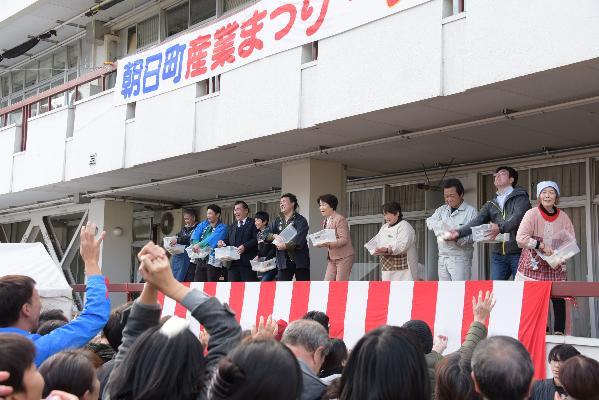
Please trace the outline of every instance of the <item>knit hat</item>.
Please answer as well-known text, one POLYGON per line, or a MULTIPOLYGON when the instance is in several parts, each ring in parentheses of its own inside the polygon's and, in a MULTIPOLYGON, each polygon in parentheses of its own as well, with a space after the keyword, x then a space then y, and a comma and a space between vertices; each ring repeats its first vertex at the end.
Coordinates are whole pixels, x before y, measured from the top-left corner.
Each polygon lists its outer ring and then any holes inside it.
POLYGON ((542 191, 547 188, 549 187, 553 188, 556 192, 557 196, 561 195, 560 194, 559 188, 556 182, 552 181, 542 181, 537 184, 537 198, 539 198, 542 191))
POLYGON ((427 323, 421 320, 408 320, 402 327, 407 329, 414 333, 418 338, 423 350, 424 354, 428 354, 432 351, 433 343, 433 337, 432 332, 430 328, 427 323))

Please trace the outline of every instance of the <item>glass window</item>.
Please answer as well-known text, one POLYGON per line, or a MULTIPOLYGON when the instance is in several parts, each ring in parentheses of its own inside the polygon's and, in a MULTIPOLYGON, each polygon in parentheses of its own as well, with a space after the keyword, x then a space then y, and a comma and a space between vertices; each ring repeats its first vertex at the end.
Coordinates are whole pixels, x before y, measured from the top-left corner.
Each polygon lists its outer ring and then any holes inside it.
POLYGON ((0 109, 5 108, 8 106, 8 99, 4 99, 0 100, 0 109))
POLYGON ((99 78, 94 80, 78 86, 77 100, 83 99, 94 95, 101 92, 101 78, 99 78))
POLYGON ((214 17, 216 16, 216 1, 212 0, 191 0, 190 7, 190 25, 194 25, 198 23, 214 17))
POLYGON ((352 280, 380 280, 380 274, 377 257, 371 256, 367 249, 364 248, 364 245, 377 234, 381 227, 382 223, 368 223, 370 224, 351 225, 350 229, 352 244, 354 248, 355 254, 354 264, 352 270, 352 280))
POLYGON ((349 192, 349 201, 350 205, 349 212, 349 216, 377 215, 382 213, 381 207, 382 203, 382 189, 380 188, 355 191, 349 192))
POLYGON ((12 93, 15 93, 20 91, 24 89, 24 84, 25 72, 23 71, 14 71, 11 73, 12 79, 12 93))
POLYGON ((52 110, 63 107, 65 104, 65 93, 63 92, 64 93, 59 93, 55 95, 50 98, 51 106, 52 110))
POLYGON ((26 65, 25 68, 25 87, 27 88, 33 86, 37 83, 38 77, 38 65, 37 61, 26 65))
POLYGON ((52 54, 40 59, 39 66, 39 81, 41 82, 45 80, 50 78, 52 74, 52 54))
POLYGON ((138 23, 136 31, 137 31, 137 49, 147 46, 158 41, 159 39, 159 19, 158 15, 156 15, 138 23))
POLYGON ((390 187, 389 190, 388 201, 399 201, 402 211, 402 212, 417 211, 425 210, 425 191, 417 188, 417 185, 411 184, 413 185, 406 185, 390 187))
POLYGON ((22 111, 20 108, 19 110, 11 112, 12 113, 8 114, 8 125, 17 124, 17 123, 20 124, 22 123, 22 111))
POLYGON ((224 11, 226 12, 233 9, 237 8, 243 5, 251 2, 251 0, 224 0, 224 11))
POLYGON ((576 163, 572 164, 561 165, 539 168, 531 169, 531 175, 530 190, 532 199, 536 199, 536 187, 537 183, 546 180, 551 180, 558 183, 560 190, 560 197, 580 196, 584 196, 586 191, 586 178, 585 163, 576 163))
POLYGON ((174 35, 187 29, 188 28, 189 6, 188 1, 170 9, 166 10, 165 14, 166 26, 166 36, 168 37, 174 35))
POLYGON ((53 61, 52 74, 54 76, 61 74, 64 74, 67 68, 67 51, 64 47, 58 51, 54 53, 53 61))
POLYGON ((67 46, 68 64, 68 69, 77 68, 78 64, 79 56, 80 54, 79 43, 77 40, 76 42, 71 44, 67 46))
POLYGON ((5 97, 9 95, 9 75, 7 74, 3 74, 5 75, 0 76, 0 97, 5 97))

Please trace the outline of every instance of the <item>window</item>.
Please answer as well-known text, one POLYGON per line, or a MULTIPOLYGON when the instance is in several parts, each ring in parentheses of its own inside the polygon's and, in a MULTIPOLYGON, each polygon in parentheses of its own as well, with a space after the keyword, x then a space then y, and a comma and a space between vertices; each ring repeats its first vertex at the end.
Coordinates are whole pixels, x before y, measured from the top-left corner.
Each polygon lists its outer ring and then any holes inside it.
POLYGON ((316 61, 318 58, 318 41, 314 41, 314 42, 309 43, 302 46, 302 64, 308 63, 309 62, 316 61))
POLYGON ((382 197, 382 189, 379 188, 365 190, 353 191, 349 193, 349 217, 368 215, 377 215, 381 213, 382 197))
POLYGON ((13 93, 21 91, 24 87, 24 83, 25 73, 24 71, 14 71, 11 73, 12 81, 12 91, 13 93))
POLYGON ((52 55, 48 55, 40 59, 39 66, 39 81, 42 82, 50 78, 52 74, 52 55))
POLYGON ((445 18, 454 15, 456 15, 465 11, 465 0, 444 0, 443 5, 443 17, 445 18))
POLYGON ((226 12, 239 7, 245 4, 250 3, 251 0, 223 0, 224 2, 224 12, 226 12))
POLYGON ((532 199, 536 199, 536 187, 537 183, 546 180, 551 180, 557 182, 560 188, 560 197, 582 196, 585 195, 586 180, 585 163, 577 163, 573 164, 561 165, 556 166, 537 168, 531 170, 531 175, 530 190, 532 199))
POLYGON ((209 94, 212 94, 220 91, 220 75, 218 75, 201 81, 196 84, 196 96, 197 98, 205 96, 209 94))
POLYGON ((55 76, 62 74, 64 74, 67 68, 67 51, 64 47, 58 51, 59 52, 54 53, 53 60, 52 75, 55 76))
POLYGON ((364 249, 364 244, 366 243, 377 234, 381 227, 382 221, 379 223, 369 223, 350 226, 351 238, 355 254, 354 264, 352 270, 352 280, 380 280, 380 274, 377 257, 371 255, 365 247, 364 249))
POLYGON ((74 43, 67 46, 68 62, 68 68, 70 69, 77 68, 80 55, 80 50, 79 43, 78 41, 74 43))
POLYGON ((3 74, 5 75, 0 76, 0 97, 7 97, 9 94, 9 75, 7 74, 3 74))
POLYGON ((200 22, 207 20, 216 16, 216 1, 212 0, 190 0, 190 25, 194 25, 200 22))
POLYGON ((158 14, 137 24, 136 32, 137 40, 137 49, 147 46, 158 41, 159 39, 159 19, 158 14))
POLYGON ((169 37, 183 31, 187 29, 189 25, 189 4, 186 0, 186 2, 165 11, 166 33, 166 37, 169 37))
POLYGON ((395 201, 399 202, 402 210, 402 213, 414 211, 421 211, 425 209, 425 191, 418 188, 415 184, 408 185, 394 186, 389 188, 388 196, 386 201, 395 201))
POLYGON ((37 84, 38 74, 38 69, 37 71, 38 63, 36 62, 28 64, 24 69, 25 69, 25 88, 28 88, 33 86, 37 84))

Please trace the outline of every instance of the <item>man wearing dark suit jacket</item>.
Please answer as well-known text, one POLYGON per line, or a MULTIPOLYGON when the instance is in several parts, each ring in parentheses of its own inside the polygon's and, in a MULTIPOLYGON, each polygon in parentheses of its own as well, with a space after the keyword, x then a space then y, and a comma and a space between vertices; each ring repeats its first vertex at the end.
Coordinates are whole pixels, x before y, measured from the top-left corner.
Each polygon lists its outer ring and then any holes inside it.
POLYGON ((248 218, 249 209, 248 205, 243 201, 236 201, 234 207, 235 222, 229 226, 226 239, 218 243, 218 247, 229 246, 236 246, 240 255, 240 259, 232 261, 228 273, 228 280, 231 282, 250 281, 257 281, 257 274, 251 268, 250 260, 254 259, 257 253, 257 230, 255 226, 253 218, 248 218))

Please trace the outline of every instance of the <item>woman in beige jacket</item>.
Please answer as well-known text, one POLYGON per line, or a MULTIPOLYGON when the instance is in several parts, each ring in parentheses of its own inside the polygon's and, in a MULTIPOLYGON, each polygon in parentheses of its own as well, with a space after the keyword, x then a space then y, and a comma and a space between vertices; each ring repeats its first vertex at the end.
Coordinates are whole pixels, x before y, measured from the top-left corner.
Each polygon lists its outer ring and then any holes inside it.
POLYGON ((348 222, 342 215, 336 212, 338 200, 333 194, 326 194, 321 196, 317 200, 321 214, 325 217, 322 225, 324 229, 334 229, 336 238, 334 242, 325 243, 317 247, 328 247, 328 254, 327 258, 328 262, 325 277, 325 281, 347 281, 350 275, 354 259, 354 252, 351 240, 348 222))

